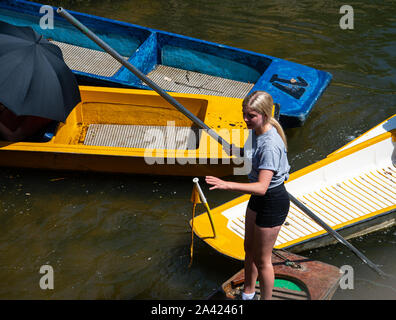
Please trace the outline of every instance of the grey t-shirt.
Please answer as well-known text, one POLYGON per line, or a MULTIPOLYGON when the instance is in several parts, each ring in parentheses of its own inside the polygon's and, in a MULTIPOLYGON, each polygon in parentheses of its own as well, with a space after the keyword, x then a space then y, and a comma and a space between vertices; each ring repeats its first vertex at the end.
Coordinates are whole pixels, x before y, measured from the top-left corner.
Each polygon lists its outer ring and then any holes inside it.
POLYGON ((268 188, 271 189, 281 184, 288 179, 290 167, 287 157, 287 151, 284 143, 274 126, 271 129, 261 135, 256 136, 253 130, 252 149, 252 168, 250 173, 248 176, 250 182, 257 182, 258 180, 259 171, 263 169, 272 170, 274 174, 268 188))

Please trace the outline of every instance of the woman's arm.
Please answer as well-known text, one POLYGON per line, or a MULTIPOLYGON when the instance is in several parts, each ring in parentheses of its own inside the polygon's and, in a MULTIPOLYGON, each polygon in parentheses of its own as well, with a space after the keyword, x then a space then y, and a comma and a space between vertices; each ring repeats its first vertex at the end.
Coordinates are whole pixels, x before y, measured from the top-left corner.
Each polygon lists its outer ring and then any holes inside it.
POLYGON ((273 171, 269 170, 260 170, 259 173, 258 182, 248 183, 242 183, 227 181, 222 180, 216 177, 211 176, 207 176, 205 180, 208 184, 214 185, 208 189, 212 190, 216 189, 234 191, 244 193, 256 195, 264 195, 266 192, 271 181, 273 175, 273 171))

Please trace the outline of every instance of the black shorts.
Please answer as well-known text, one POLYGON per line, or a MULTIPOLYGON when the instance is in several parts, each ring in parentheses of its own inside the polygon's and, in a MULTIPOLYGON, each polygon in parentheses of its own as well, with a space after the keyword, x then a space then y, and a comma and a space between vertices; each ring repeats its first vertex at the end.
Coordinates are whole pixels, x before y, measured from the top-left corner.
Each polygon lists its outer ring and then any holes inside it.
POLYGON ((286 189, 283 183, 282 184, 273 188, 267 190, 266 194, 263 196, 252 195, 248 203, 248 208, 257 213, 256 220, 256 224, 260 227, 273 227, 278 226, 283 224, 287 216, 289 210, 290 204, 290 200, 286 189))

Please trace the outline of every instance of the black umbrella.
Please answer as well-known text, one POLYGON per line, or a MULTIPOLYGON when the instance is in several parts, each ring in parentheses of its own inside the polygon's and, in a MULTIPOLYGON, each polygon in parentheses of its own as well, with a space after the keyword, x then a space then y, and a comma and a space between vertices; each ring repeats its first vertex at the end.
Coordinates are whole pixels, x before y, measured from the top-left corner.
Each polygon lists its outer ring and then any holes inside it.
POLYGON ((19 27, 0 21, 0 102, 17 115, 33 115, 60 121, 64 121, 72 110, 81 100, 79 89, 75 77, 64 61, 61 50, 55 45, 50 43, 30 27, 19 27))

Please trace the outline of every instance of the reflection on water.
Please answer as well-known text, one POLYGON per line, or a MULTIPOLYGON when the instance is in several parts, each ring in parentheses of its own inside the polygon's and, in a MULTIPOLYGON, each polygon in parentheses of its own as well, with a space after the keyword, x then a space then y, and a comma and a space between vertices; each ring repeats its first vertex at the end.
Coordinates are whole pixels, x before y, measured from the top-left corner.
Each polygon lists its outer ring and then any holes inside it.
MULTIPOLYGON (((194 262, 189 270, 191 236, 188 222, 191 217, 191 205, 189 201, 192 185, 190 178, 73 173, 8 169, 3 168, 0 174, 0 299, 202 299, 242 267, 242 263, 223 256, 196 238, 194 245, 194 262), (54 268, 55 290, 40 290, 40 266, 48 264, 54 268)), ((355 30, 342 31, 339 27, 339 4, 335 2, 297 1, 251 1, 247 4, 229 0, 220 3, 207 0, 199 1, 168 0, 166 7, 161 1, 104 0, 100 1, 46 1, 71 9, 255 51, 304 64, 333 73, 333 81, 314 109, 304 126, 286 131, 289 141, 289 158, 293 171, 319 160, 393 114, 396 106, 395 53, 396 9, 390 0, 376 6, 370 1, 355 1, 355 30)), ((338 245, 303 253, 313 258, 339 266, 352 265, 355 271, 355 290, 338 290, 334 297, 338 299, 396 299, 395 283, 382 280, 344 247, 338 245)), ((395 275, 396 255, 396 228, 392 228, 354 240, 353 244, 386 272, 395 275)), ((238 196, 226 192, 210 191, 202 185, 212 208, 238 196)))

